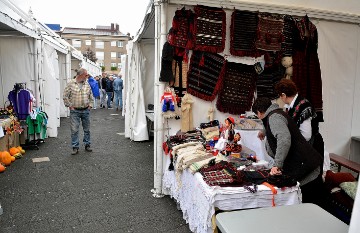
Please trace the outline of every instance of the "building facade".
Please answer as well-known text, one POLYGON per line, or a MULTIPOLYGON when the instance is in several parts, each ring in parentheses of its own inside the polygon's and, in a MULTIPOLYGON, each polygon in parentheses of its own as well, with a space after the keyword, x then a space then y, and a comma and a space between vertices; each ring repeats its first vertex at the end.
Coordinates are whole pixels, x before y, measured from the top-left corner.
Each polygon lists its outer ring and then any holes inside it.
POLYGON ((114 74, 118 74, 121 69, 121 55, 127 53, 126 46, 130 38, 130 35, 126 35, 120 32, 118 24, 111 24, 111 26, 96 26, 96 28, 74 28, 66 27, 59 32, 60 36, 66 40, 70 44, 84 54, 89 49, 94 52, 97 59, 96 63, 100 66, 103 67, 103 71, 114 74))

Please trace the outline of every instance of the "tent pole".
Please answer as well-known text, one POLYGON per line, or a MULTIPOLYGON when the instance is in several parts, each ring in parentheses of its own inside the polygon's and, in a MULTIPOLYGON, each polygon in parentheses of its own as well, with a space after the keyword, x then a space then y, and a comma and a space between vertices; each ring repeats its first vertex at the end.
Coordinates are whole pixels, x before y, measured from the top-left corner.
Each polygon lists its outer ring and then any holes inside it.
POLYGON ((166 13, 167 3, 163 1, 159 0, 154 2, 155 12, 155 69, 154 100, 154 165, 154 182, 153 197, 163 197, 162 187, 163 167, 163 157, 162 144, 164 140, 163 119, 161 114, 160 97, 163 93, 165 84, 160 82, 158 78, 160 74, 161 52, 162 46, 166 40, 166 13))

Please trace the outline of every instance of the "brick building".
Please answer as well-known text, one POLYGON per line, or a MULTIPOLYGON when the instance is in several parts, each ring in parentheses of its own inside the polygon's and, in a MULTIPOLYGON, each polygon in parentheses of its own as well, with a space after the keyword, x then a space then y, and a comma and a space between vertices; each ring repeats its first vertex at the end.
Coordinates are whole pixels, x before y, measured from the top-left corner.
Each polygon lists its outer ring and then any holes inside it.
POLYGON ((126 35, 120 32, 118 24, 113 24, 112 22, 111 26, 96 26, 96 28, 76 28, 66 27, 59 32, 60 36, 66 40, 73 46, 84 54, 89 47, 96 55, 97 60, 98 59, 96 63, 103 67, 107 73, 118 74, 121 69, 121 55, 126 53, 126 45, 129 39, 130 39, 130 35, 126 35))

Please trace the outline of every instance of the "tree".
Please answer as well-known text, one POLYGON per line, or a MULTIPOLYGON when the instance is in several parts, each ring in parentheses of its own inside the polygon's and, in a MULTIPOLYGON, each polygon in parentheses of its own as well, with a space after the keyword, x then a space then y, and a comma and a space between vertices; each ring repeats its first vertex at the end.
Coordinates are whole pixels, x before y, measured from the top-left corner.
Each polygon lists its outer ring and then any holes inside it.
POLYGON ((99 59, 97 59, 95 54, 94 51, 93 51, 88 47, 83 55, 83 56, 87 58, 95 63, 97 63, 95 62, 99 59))

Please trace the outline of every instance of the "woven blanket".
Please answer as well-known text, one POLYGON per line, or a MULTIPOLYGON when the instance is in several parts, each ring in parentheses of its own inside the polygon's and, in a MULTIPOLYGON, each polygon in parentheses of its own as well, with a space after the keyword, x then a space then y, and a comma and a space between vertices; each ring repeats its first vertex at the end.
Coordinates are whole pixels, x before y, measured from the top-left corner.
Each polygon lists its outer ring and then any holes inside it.
POLYGON ((292 16, 288 15, 285 15, 284 18, 284 26, 283 30, 284 40, 282 43, 282 46, 283 56, 292 56, 293 54, 294 39, 295 27, 295 21, 292 16))
POLYGON ((225 59, 221 56, 217 54, 205 53, 207 52, 194 51, 191 57, 190 66, 188 73, 187 80, 187 92, 192 95, 207 101, 213 101, 221 88, 222 82, 224 75, 225 59))
POLYGON ((258 18, 258 14, 253 12, 245 11, 235 10, 232 15, 231 24, 231 30, 230 53, 236 56, 246 56, 257 57, 262 56, 260 52, 256 50, 255 43, 256 38, 257 34, 258 18))
POLYGON ((174 46, 183 48, 192 49, 193 43, 193 37, 192 32, 193 34, 194 17, 194 13, 190 10, 185 10, 185 8, 180 9, 182 10, 177 10, 174 15, 172 23, 172 27, 169 32, 168 39, 169 43, 174 46))
POLYGON ((223 52, 225 46, 226 24, 226 14, 224 10, 220 8, 214 8, 202 6, 196 6, 194 9, 195 13, 194 28, 194 32, 195 42, 194 50, 206 51, 207 52, 218 53, 223 52))
POLYGON ((224 80, 223 88, 219 94, 218 99, 216 105, 217 109, 222 112, 228 112, 231 114, 241 114, 251 109, 252 102, 256 85, 257 75, 254 66, 237 63, 227 62, 226 67, 226 72, 224 80))
POLYGON ((257 49, 267 51, 280 51, 281 49, 281 44, 283 41, 283 33, 284 21, 282 17, 284 17, 282 15, 262 13, 258 13, 258 26, 257 39, 255 43, 257 49))

